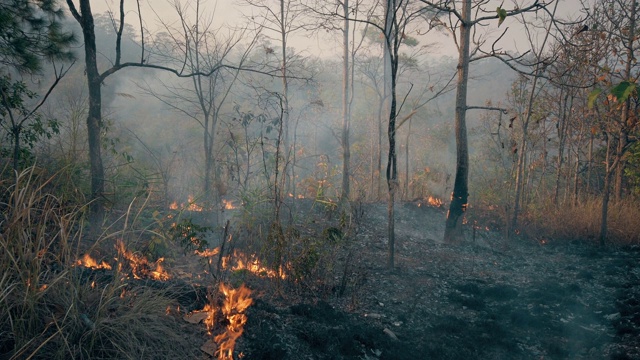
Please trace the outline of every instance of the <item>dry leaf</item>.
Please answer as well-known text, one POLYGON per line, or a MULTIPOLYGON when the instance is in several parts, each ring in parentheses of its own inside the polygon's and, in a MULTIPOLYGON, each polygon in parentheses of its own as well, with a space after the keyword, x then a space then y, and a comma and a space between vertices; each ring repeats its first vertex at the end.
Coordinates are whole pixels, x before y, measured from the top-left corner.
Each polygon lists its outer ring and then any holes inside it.
POLYGON ((208 312, 197 312, 195 313, 187 314, 182 318, 186 321, 193 324, 197 324, 205 320, 208 316, 208 312))
POLYGON ((213 339, 210 339, 202 345, 200 349, 207 354, 213 357, 214 357, 217 349, 217 345, 213 339))

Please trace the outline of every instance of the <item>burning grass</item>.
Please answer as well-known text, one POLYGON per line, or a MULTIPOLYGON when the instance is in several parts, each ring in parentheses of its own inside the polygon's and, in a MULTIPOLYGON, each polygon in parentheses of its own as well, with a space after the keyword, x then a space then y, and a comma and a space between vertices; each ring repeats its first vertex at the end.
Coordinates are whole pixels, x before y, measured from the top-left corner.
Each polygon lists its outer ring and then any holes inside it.
POLYGON ((207 329, 208 334, 211 335, 216 332, 218 327, 222 327, 221 332, 203 345, 201 349, 210 355, 215 356, 220 360, 233 360, 236 343, 244 331, 244 326, 248 319, 245 313, 248 308, 253 302, 251 295, 252 291, 243 284, 239 288, 235 289, 221 282, 219 288, 219 292, 224 298, 222 306, 218 307, 214 296, 210 296, 210 302, 201 310, 194 311, 184 316, 184 320, 190 323, 198 323, 203 322, 207 329))
MULTIPOLYGON (((157 358, 158 353, 167 358, 196 358, 197 349, 187 340, 181 323, 171 316, 165 314, 164 309, 175 304, 173 289, 169 286, 159 290, 123 283, 119 277, 102 272, 84 271, 82 267, 107 269, 109 264, 96 261, 87 254, 80 256, 76 252, 83 241, 82 206, 65 206, 57 197, 49 194, 53 178, 38 178, 32 168, 19 174, 13 183, 0 183, 0 296, 0 358, 15 359, 102 359, 107 358, 130 359, 146 359, 157 358)), ((157 266, 150 271, 160 271, 157 266)), ((106 241, 99 237, 98 242, 106 241)))

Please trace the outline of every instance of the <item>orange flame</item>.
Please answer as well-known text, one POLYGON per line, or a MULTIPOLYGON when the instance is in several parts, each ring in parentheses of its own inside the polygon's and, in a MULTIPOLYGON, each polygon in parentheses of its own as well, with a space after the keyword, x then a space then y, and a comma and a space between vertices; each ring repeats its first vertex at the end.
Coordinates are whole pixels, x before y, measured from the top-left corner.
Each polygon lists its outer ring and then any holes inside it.
POLYGON ((236 208, 231 200, 227 200, 223 199, 222 201, 223 203, 224 209, 227 210, 235 209, 236 208))
POLYGON ((427 199, 428 204, 435 207, 439 207, 443 205, 443 201, 440 199, 430 196, 427 199))
POLYGON ((169 206, 170 211, 171 210, 176 210, 180 209, 185 210, 197 212, 200 212, 204 210, 204 208, 196 203, 193 195, 188 195, 188 199, 187 204, 184 203, 178 204, 177 201, 172 202, 169 206))
POLYGON ((273 278, 279 277, 284 280, 286 276, 284 269, 280 268, 278 271, 265 267, 257 257, 255 253, 249 256, 241 252, 234 250, 233 256, 225 256, 222 260, 222 267, 227 268, 231 261, 235 259, 235 265, 230 268, 234 271, 242 270, 246 270, 258 276, 273 278))
POLYGON ((109 270, 112 268, 109 264, 104 261, 103 260, 100 264, 88 254, 85 254, 81 259, 77 260, 76 265, 81 266, 82 266, 93 269, 105 269, 109 270))
POLYGON ((199 212, 203 211, 203 207, 196 204, 193 196, 189 194, 188 199, 188 207, 186 207, 187 210, 192 211, 199 212))
POLYGON ((220 249, 221 248, 217 247, 213 249, 204 249, 203 251, 195 250, 194 253, 199 256, 204 257, 209 257, 214 256, 220 253, 220 249))
POLYGON ((117 240, 116 247, 117 251, 124 259, 128 260, 131 270, 132 275, 136 279, 150 278, 163 281, 168 280, 170 276, 163 267, 161 263, 165 260, 161 258, 154 263, 150 263, 145 256, 134 253, 127 249, 122 240, 117 240))
POLYGON ((254 302, 250 296, 252 291, 243 284, 237 290, 220 283, 220 291, 226 296, 222 309, 222 313, 228 321, 225 332, 214 337, 214 339, 219 345, 217 352, 219 360, 233 360, 233 352, 237 339, 243 334, 243 328, 247 321, 246 309, 254 302))

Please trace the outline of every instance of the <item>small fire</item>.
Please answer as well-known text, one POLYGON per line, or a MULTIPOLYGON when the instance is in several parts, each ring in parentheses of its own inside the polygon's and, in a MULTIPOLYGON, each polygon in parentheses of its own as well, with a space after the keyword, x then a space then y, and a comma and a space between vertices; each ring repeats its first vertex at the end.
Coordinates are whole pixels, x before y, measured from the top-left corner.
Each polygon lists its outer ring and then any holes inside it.
POLYGON ((243 334, 243 328, 246 323, 248 318, 245 312, 249 306, 254 302, 250 296, 252 291, 243 284, 237 290, 220 283, 220 290, 225 296, 225 300, 222 309, 222 314, 227 319, 228 324, 224 333, 217 335, 214 339, 218 344, 217 357, 221 360, 233 360, 233 352, 237 339, 243 334))
POLYGON ((257 257, 255 253, 249 256, 236 250, 234 250, 233 256, 224 256, 222 264, 223 268, 226 268, 233 258, 235 261, 235 265, 230 268, 234 271, 242 270, 246 270, 258 276, 263 277, 275 278, 279 277, 282 279, 286 279, 286 275, 283 268, 281 268, 277 271, 268 268, 262 265, 261 261, 257 257))
POLYGON ((190 211, 199 212, 203 211, 203 207, 196 204, 193 196, 189 194, 188 199, 188 206, 185 208, 190 211))
POLYGON ((81 266, 88 268, 94 269, 105 269, 109 270, 113 268, 103 260, 100 264, 88 254, 85 254, 81 259, 77 260, 76 265, 81 266))
POLYGON ((171 277, 162 266, 163 258, 158 259, 155 263, 150 263, 145 256, 134 253, 127 249, 122 240, 118 240, 116 244, 117 252, 125 259, 129 261, 132 275, 136 279, 150 278, 163 281, 167 280, 171 277))
POLYGON ((177 200, 173 202, 169 205, 169 210, 186 210, 196 212, 201 212, 205 209, 204 208, 196 203, 193 195, 189 195, 188 200, 186 204, 184 203, 178 204, 177 200))
POLYGON ((227 210, 231 210, 236 208, 231 200, 227 200, 223 199, 222 201, 224 209, 227 210))
POLYGON ((443 201, 440 199, 430 196, 427 199, 428 204, 435 207, 440 207, 443 205, 443 201))
POLYGON ((195 250, 195 254, 202 257, 211 257, 216 255, 220 253, 220 249, 221 248, 217 247, 213 249, 204 249, 203 251, 195 250))

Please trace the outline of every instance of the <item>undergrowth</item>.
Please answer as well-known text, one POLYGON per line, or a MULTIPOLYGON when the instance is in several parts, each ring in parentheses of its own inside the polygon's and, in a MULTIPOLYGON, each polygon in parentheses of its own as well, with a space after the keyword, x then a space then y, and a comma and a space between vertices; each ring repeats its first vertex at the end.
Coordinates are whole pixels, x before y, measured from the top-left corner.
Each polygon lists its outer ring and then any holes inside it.
MULTIPOLYGON (((511 229, 513 233, 522 235, 529 238, 566 241, 580 241, 596 243, 599 241, 601 221, 602 202, 601 198, 587 198, 582 200, 577 204, 554 204, 550 201, 530 206, 522 212, 516 229, 511 229)), ((608 222, 607 243, 620 246, 640 244, 640 199, 634 198, 629 198, 619 201, 610 201, 608 211, 608 222)), ((480 229, 505 232, 508 217, 506 212, 498 206, 479 206, 471 209, 468 215, 469 222, 480 229)))
POLYGON ((115 359, 193 358, 197 350, 186 341, 179 319, 165 314, 165 309, 174 305, 170 287, 160 290, 130 284, 121 276, 92 275, 74 264, 80 256, 80 249, 91 248, 91 244, 83 244, 84 207, 70 204, 53 195, 55 176, 44 178, 33 167, 18 174, 11 180, 4 179, 0 183, 0 359, 115 359))

